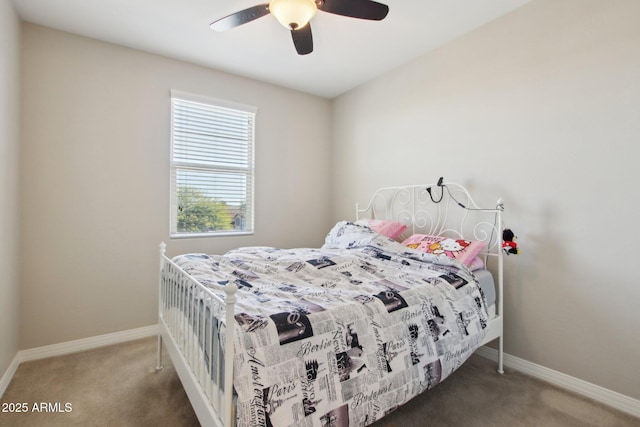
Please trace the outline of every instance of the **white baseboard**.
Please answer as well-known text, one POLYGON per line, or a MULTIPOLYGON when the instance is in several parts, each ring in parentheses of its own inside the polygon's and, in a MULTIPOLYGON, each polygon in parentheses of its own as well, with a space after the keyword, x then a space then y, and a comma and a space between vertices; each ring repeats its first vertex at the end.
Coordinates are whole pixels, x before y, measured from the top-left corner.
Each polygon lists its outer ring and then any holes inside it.
POLYGON ((18 351, 12 362, 0 381, 0 397, 2 396, 14 375, 20 363, 28 361, 69 354, 93 349, 105 346, 117 344, 157 335, 158 331, 158 325, 151 325, 149 326, 82 339, 18 351))
POLYGON ((156 335, 158 331, 157 325, 150 326, 108 334, 82 339, 23 350, 19 352, 21 362, 34 360, 74 353, 129 341, 156 335))
MULTIPOLYGON (((613 391, 562 373, 505 353, 504 356, 504 365, 526 374, 557 386, 574 392, 636 417, 640 418, 640 400, 635 399, 613 391)), ((498 350, 484 346, 475 351, 480 356, 498 362, 498 350)))
POLYGON ((18 354, 16 354, 6 371, 0 380, 0 398, 2 397, 17 370, 20 363, 18 354))
POLYGON ((64 355, 92 349, 139 339, 149 337, 158 333, 158 325, 153 325, 140 328, 119 332, 71 341, 64 342, 59 344, 46 345, 42 347, 37 347, 18 351, 20 363, 31 360, 44 359, 48 357, 60 356, 64 355))

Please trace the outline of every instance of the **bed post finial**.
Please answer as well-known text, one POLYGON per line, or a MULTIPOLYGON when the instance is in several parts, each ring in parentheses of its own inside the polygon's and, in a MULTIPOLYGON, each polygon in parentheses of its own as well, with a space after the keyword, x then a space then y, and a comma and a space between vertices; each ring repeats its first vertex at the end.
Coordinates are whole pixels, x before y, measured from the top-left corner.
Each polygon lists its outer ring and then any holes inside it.
POLYGON ((229 282, 225 287, 225 291, 226 295, 225 301, 227 304, 236 302, 235 295, 235 294, 238 289, 237 285, 234 282, 230 281, 229 282))
POLYGON ((166 245, 164 242, 160 242, 162 243, 159 245, 160 265, 161 272, 164 267, 164 264, 166 256, 165 257, 166 251, 166 245))

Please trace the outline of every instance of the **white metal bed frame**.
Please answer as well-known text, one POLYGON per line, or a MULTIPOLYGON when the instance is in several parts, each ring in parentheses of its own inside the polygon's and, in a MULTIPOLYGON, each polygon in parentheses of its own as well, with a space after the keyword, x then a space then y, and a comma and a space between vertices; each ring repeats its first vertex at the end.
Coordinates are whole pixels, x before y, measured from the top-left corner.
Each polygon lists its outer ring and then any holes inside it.
MULTIPOLYGON (((226 286, 211 285, 204 286, 189 275, 165 255, 166 246, 163 242, 160 247, 159 312, 159 328, 156 369, 162 369, 162 349, 164 344, 197 416, 202 426, 230 427, 235 425, 235 398, 233 390, 233 362, 235 323, 234 314, 236 286, 231 282, 226 286), (226 328, 218 339, 211 336, 213 327, 224 314, 226 328), (200 343, 204 343, 209 356, 207 365, 200 343), (204 303, 211 307, 208 314, 197 307, 204 303), (224 299, 215 294, 211 289, 224 292, 224 299)), ((499 349, 498 372, 503 374, 503 266, 502 235, 501 231, 503 206, 501 198, 495 208, 487 209, 478 207, 465 188, 457 183, 438 184, 383 188, 374 193, 367 207, 360 209, 356 203, 356 219, 368 214, 367 218, 382 219, 392 219, 407 225, 406 234, 421 233, 471 239, 484 242, 488 245, 483 255, 486 263, 491 258, 497 258, 496 314, 488 322, 488 331, 481 345, 499 338, 499 349), (440 203, 432 203, 440 198, 438 193, 441 189, 442 197, 440 203), (472 222, 478 215, 485 218, 476 222, 472 222), (458 208, 457 215, 453 209, 458 208)))

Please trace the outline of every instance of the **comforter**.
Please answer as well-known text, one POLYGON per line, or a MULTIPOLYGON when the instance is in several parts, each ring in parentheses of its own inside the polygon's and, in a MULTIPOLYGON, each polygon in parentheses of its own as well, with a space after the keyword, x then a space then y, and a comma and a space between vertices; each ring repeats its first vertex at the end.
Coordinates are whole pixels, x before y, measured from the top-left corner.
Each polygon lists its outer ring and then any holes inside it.
POLYGON ((409 249, 365 227, 341 221, 328 234, 324 245, 318 249, 280 249, 268 247, 239 248, 222 255, 189 254, 176 257, 174 261, 203 284, 214 283, 225 285, 230 282, 237 284, 234 385, 238 396, 238 426, 364 426, 374 422, 418 394, 435 386, 462 364, 482 342, 488 319, 484 297, 471 271, 457 261, 409 249))

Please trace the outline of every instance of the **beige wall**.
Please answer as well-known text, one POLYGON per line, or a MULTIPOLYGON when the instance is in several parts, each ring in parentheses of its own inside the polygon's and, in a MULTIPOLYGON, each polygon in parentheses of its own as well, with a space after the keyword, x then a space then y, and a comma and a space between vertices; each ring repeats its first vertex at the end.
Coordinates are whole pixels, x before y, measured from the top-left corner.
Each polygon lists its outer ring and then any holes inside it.
POLYGON ((318 246, 329 228, 330 150, 330 104, 327 100, 161 57, 25 23, 23 29, 22 206, 22 263, 21 348, 29 348, 156 324, 157 245, 167 241, 169 255, 190 251, 220 253, 234 247, 251 245, 296 246, 318 246), (256 127, 256 231, 254 236, 171 240, 169 236, 169 96, 171 88, 258 107, 256 127))
POLYGON ((18 347, 19 315, 19 282, 18 278, 19 228, 19 193, 18 170, 19 148, 19 93, 20 23, 11 3, 2 1, 0 5, 0 378, 2 376, 16 354, 18 347))
POLYGON ((640 206, 640 167, 640 3, 636 0, 535 0, 520 9, 444 47, 334 100, 332 113, 334 134, 334 217, 340 218, 352 216, 352 201, 366 202, 367 195, 378 186, 436 181, 439 176, 470 186, 485 204, 493 203, 497 196, 504 196, 506 224, 516 231, 523 254, 506 258, 506 352, 516 356, 638 399, 640 395, 640 309, 640 288, 636 270, 640 233, 636 225, 640 206))

